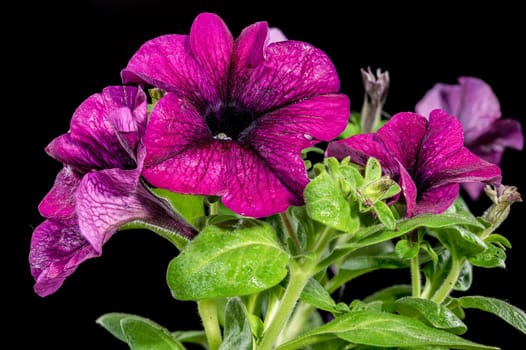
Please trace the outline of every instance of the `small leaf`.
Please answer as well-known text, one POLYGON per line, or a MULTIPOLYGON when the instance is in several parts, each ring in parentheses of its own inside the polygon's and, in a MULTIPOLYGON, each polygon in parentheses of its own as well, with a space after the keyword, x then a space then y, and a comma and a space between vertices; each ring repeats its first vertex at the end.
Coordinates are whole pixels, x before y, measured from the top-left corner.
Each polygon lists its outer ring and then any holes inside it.
POLYGON ((411 259, 417 256, 417 255, 419 251, 419 244, 415 242, 411 243, 406 239, 401 239, 396 243, 395 247, 395 251, 400 258, 407 259, 411 259))
POLYGON ((95 322, 102 326, 118 339, 128 344, 131 350, 147 350, 155 348, 157 350, 185 350, 184 346, 165 328, 150 320, 136 315, 124 313, 108 313, 98 318, 95 322))
POLYGON ((518 330, 525 334, 526 334, 526 314, 523 310, 502 300, 494 298, 481 296, 465 296, 457 299, 460 304, 463 308, 473 308, 494 314, 518 330))
POLYGON ((312 277, 304 288, 300 297, 302 301, 315 307, 322 310, 332 312, 341 312, 341 310, 338 310, 335 302, 330 295, 325 289, 318 281, 313 278, 312 277))
POLYGON ((452 312, 446 307, 431 300, 411 297, 405 297, 397 300, 394 304, 394 309, 399 313, 403 315, 418 319, 429 325, 439 329, 443 329, 459 335, 464 334, 467 329, 466 325, 452 312))
POLYGON ((132 314, 122 313, 108 313, 101 316, 96 320, 96 323, 102 326, 114 336, 118 339, 124 342, 128 342, 127 341, 126 337, 122 331, 121 323, 120 323, 122 319, 129 317, 140 317, 132 314))
POLYGON ((158 350, 185 350, 184 346, 171 335, 169 331, 157 324, 147 319, 136 317, 138 318, 124 318, 121 322, 122 330, 126 337, 131 350, 149 350, 153 349, 158 350))
POLYGON ((364 181, 367 182, 371 182, 379 179, 382 175, 382 171, 379 161, 372 157, 369 157, 366 164, 365 168, 365 172, 364 181))
POLYGON ((203 331, 191 330, 189 331, 176 331, 171 333, 174 338, 182 343, 189 343, 201 345, 205 349, 208 343, 206 337, 206 333, 203 331))
POLYGON ((490 235, 485 239, 486 244, 487 243, 496 243, 501 245, 506 248, 510 249, 513 247, 512 246, 509 240, 505 237, 499 234, 494 233, 490 235))
POLYGON ((468 257, 469 262, 476 266, 487 268, 494 268, 496 267, 505 268, 505 262, 507 257, 505 252, 502 248, 489 244, 487 249, 481 253, 473 256, 468 257))
POLYGON ((189 242, 183 251, 170 262, 167 273, 167 281, 174 297, 180 300, 196 300, 246 295, 262 291, 279 283, 287 274, 288 255, 281 247, 271 226, 261 221, 250 219, 240 219, 238 220, 221 222, 219 226, 214 225, 208 226, 193 240, 189 242))
POLYGON ((459 276, 456 281, 454 286, 453 289, 457 291, 465 291, 469 290, 472 284, 473 279, 473 275, 472 266, 468 261, 464 261, 460 271, 459 276))
POLYGON ((253 344, 253 339, 247 314, 246 308, 239 297, 228 299, 225 312, 225 317, 224 340, 218 350, 230 350, 234 349, 245 350, 252 350, 253 344))
POLYGON ((450 249, 454 249, 457 256, 469 256, 480 253, 487 249, 488 245, 474 233, 471 232, 459 226, 446 228, 434 230, 435 234, 442 244, 450 249))
POLYGON ((354 233, 359 227, 358 210, 351 210, 351 206, 343 194, 338 181, 331 177, 328 172, 324 171, 312 179, 305 189, 304 194, 307 212, 311 218, 332 228, 349 233, 354 233))
POLYGON ((396 226, 396 221, 395 217, 390 208, 385 202, 381 201, 377 201, 374 205, 374 211, 376 214, 381 223, 385 225, 387 229, 393 230, 396 226))

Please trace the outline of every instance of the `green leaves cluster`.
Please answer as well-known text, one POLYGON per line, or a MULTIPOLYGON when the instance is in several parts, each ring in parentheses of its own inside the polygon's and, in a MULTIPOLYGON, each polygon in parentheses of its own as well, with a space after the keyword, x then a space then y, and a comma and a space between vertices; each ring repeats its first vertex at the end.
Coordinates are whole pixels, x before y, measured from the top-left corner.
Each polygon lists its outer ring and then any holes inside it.
POLYGON ((192 241, 176 240, 167 232, 155 231, 176 245, 180 252, 169 264, 165 277, 174 299, 198 303, 204 330, 171 331, 149 319, 124 313, 109 313, 96 321, 132 349, 187 349, 191 345, 211 350, 384 349, 442 350, 451 349, 489 350, 499 348, 473 342, 463 336, 468 329, 465 319, 466 309, 476 309, 493 314, 526 335, 526 313, 505 301, 483 296, 453 295, 454 290, 464 293, 470 289, 474 268, 500 268, 505 266, 506 250, 512 246, 503 235, 493 232, 500 224, 473 215, 460 198, 449 210, 440 215, 428 214, 407 218, 399 216, 397 205, 392 203, 400 191, 400 186, 382 173, 380 164, 372 157, 362 169, 346 159, 340 162, 332 157, 312 168, 312 178, 305 191, 305 206, 291 208, 283 214, 258 220, 234 215, 216 201, 197 196, 193 197, 158 190, 157 195, 166 199, 178 213, 201 231, 192 241), (352 284, 356 277, 382 269, 407 269, 417 276, 422 276, 424 284, 414 280, 412 285, 395 285, 376 292, 361 300, 339 301, 335 292, 342 286, 352 284))

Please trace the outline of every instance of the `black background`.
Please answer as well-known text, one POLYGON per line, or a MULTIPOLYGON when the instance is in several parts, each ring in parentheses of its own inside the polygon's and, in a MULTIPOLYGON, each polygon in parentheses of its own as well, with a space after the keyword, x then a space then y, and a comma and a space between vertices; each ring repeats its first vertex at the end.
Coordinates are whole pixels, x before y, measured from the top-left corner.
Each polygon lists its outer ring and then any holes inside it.
MULTIPOLYGON (((162 34, 174 33, 187 34, 196 15, 204 11, 216 12, 223 18, 235 36, 247 25, 263 20, 282 29, 289 38, 306 41, 325 51, 333 60, 341 78, 341 90, 349 95, 352 109, 359 110, 363 96, 360 69, 369 66, 389 70, 392 83, 385 109, 390 113, 412 110, 416 102, 438 81, 452 83, 461 75, 472 75, 483 79, 492 86, 500 100, 504 117, 525 121, 524 90, 526 56, 523 52, 524 39, 519 9, 511 7, 481 7, 464 9, 442 2, 424 8, 352 2, 344 5, 333 1, 316 2, 312 5, 281 1, 247 2, 243 5, 217 1, 156 1, 95 0, 72 5, 49 2, 35 4, 15 3, 4 14, 2 55, 8 60, 4 64, 3 153, 7 163, 3 167, 4 193, 3 272, 4 318, 8 324, 8 332, 3 332, 3 341, 14 340, 22 347, 36 346, 47 349, 94 348, 127 349, 126 345, 115 339, 94 322, 103 313, 115 311, 134 313, 151 318, 172 330, 199 328, 199 319, 193 303, 181 303, 171 298, 165 279, 166 265, 177 252, 157 235, 136 230, 117 234, 105 245, 103 257, 84 262, 55 294, 42 299, 35 294, 27 260, 32 229, 42 221, 37 209, 38 203, 51 187, 61 165, 46 155, 43 149, 53 138, 67 131, 72 112, 85 98, 109 85, 120 84, 120 71, 143 42, 162 34)), ((510 217, 499 231, 510 239, 513 248, 509 250, 506 269, 476 270, 471 294, 494 296, 526 309, 524 278, 526 240, 520 220, 525 216, 524 204, 515 204, 510 217)), ((525 336, 499 319, 481 312, 469 311, 466 320, 469 339, 508 349, 523 349, 525 336)), ((407 273, 389 272, 359 279, 346 294, 347 299, 364 296, 382 286, 409 281, 407 273)), ((523 172, 524 152, 507 150, 502 165, 505 183, 519 186, 523 194, 526 187, 523 172)), ((485 199, 473 205, 478 215, 489 202, 485 199)))

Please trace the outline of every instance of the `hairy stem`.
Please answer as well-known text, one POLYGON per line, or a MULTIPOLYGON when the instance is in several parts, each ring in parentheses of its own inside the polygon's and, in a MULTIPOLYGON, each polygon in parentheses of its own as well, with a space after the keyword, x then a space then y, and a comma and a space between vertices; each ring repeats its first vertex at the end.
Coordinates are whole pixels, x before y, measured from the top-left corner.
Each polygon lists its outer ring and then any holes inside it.
POLYGON ((209 350, 218 350, 220 346, 222 341, 221 330, 219 324, 217 312, 217 306, 215 300, 211 299, 206 299, 198 301, 198 309, 204 328, 209 346, 209 350))

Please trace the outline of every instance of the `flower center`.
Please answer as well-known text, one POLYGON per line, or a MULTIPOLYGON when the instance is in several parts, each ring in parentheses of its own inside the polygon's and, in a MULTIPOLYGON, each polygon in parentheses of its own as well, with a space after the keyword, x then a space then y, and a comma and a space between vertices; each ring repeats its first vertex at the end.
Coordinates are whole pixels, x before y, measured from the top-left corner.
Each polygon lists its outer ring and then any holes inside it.
POLYGON ((241 110, 232 106, 225 106, 215 111, 210 111, 205 114, 205 120, 214 138, 221 140, 238 140, 242 134, 252 123, 257 118, 252 112, 241 110))

